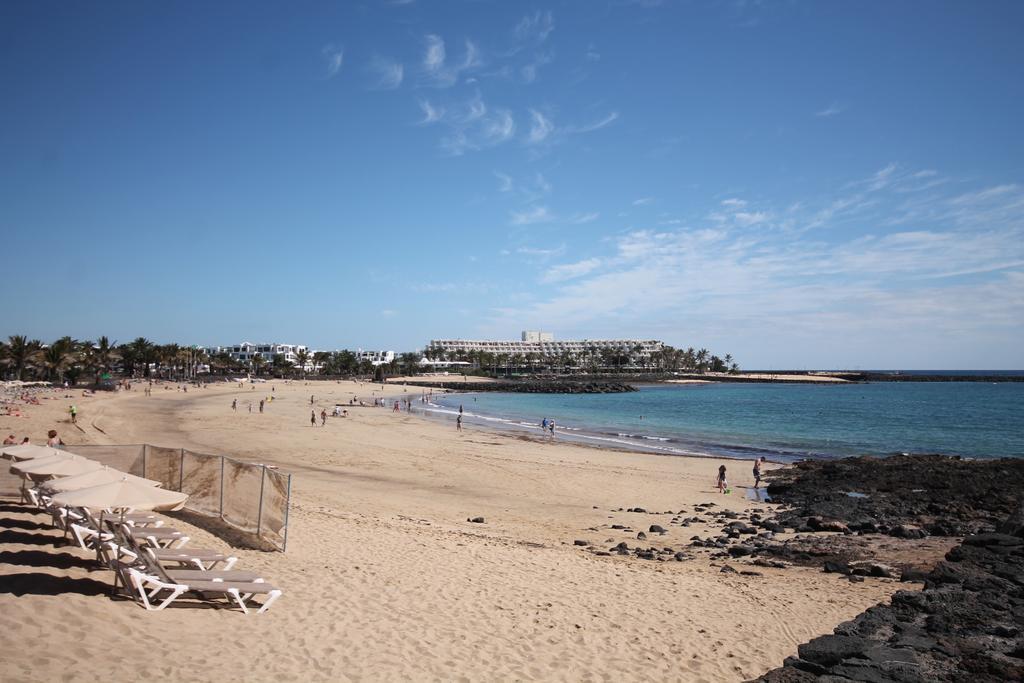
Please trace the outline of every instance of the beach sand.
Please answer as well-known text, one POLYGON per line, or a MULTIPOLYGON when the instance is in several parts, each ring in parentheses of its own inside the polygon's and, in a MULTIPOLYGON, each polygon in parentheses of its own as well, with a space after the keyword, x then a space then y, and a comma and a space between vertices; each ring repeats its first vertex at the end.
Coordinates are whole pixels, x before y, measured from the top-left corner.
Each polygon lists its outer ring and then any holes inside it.
MULTIPOLYGON (((581 538, 606 548, 636 536, 608 528, 621 523, 639 531, 658 523, 670 530, 646 543, 685 549, 690 537, 706 529, 670 527, 668 515, 616 512, 620 507, 692 512, 693 504, 710 501, 737 512, 758 505, 744 499, 743 485, 752 484, 749 463, 611 451, 482 430, 469 422, 461 434, 449 423, 382 408, 348 407, 349 418, 328 418, 326 427, 309 426, 310 394, 317 414, 358 394, 359 398, 419 396, 422 389, 392 385, 298 381, 178 391, 155 387, 151 398, 136 390, 92 397, 44 399, 23 418, 0 417, 0 431, 42 443, 47 429, 57 427, 66 443, 152 443, 274 464, 295 474, 287 553, 240 550, 237 568, 261 571, 286 592, 270 611, 259 616, 192 606, 155 612, 105 595, 113 573, 91 567, 90 554, 73 547, 53 547, 59 535, 42 515, 0 500, 0 610, 0 676, 5 682, 135 680, 143 673, 172 680, 217 681, 495 680, 738 681, 776 667, 802 643, 908 586, 874 578, 855 585, 815 569, 750 567, 763 575, 725 574, 703 554, 685 562, 657 562, 628 557, 597 557, 572 543, 581 538), (728 465, 733 495, 719 495, 713 487, 718 464, 728 465), (247 403, 272 395, 265 414, 247 412, 247 403), (66 411, 72 401, 80 408, 78 428, 67 423, 66 411), (484 525, 465 521, 480 515, 484 525)), ((193 535, 192 546, 227 549, 224 541, 174 520, 193 535)))

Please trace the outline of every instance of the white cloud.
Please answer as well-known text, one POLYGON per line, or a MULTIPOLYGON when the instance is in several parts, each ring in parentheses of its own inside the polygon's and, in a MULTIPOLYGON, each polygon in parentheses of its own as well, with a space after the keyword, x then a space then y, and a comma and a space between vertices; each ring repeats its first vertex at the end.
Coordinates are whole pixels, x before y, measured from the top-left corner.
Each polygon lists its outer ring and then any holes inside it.
POLYGON ((737 198, 729 198, 720 202, 723 207, 734 208, 741 208, 747 205, 747 201, 737 198))
POLYGON ((524 16, 522 20, 517 24, 514 30, 514 34, 517 39, 521 41, 531 41, 539 43, 546 41, 549 36, 555 27, 553 17, 551 11, 538 11, 531 15, 524 16))
POLYGON ((732 215, 738 226, 747 227, 763 223, 768 220, 768 215, 764 212, 738 212, 732 215))
POLYGON ((504 193, 513 191, 514 184, 512 177, 506 174, 497 171, 493 172, 499 181, 499 191, 504 193))
POLYGON ((445 41, 439 36, 435 34, 428 34, 425 38, 425 50, 422 62, 422 69, 429 82, 433 85, 439 87, 449 87, 455 85, 463 72, 479 67, 482 63, 479 50, 473 42, 467 39, 464 45, 464 53, 462 59, 454 65, 448 62, 445 41))
POLYGON ((554 218, 547 207, 543 206, 535 206, 521 211, 514 211, 511 215, 511 223, 514 225, 527 225, 546 222, 550 222, 554 218))
POLYGON ((328 44, 322 48, 321 52, 326 64, 326 72, 327 78, 332 78, 341 70, 344 56, 344 51, 342 47, 332 44, 328 44))
POLYGON ((527 141, 531 144, 536 144, 542 142, 551 134, 554 129, 554 124, 540 112, 534 109, 530 109, 531 121, 531 126, 527 141))
POLYGON ((581 277, 593 271, 601 265, 600 259, 595 258, 591 258, 574 263, 557 265, 552 267, 542 275, 542 282, 549 283, 560 282, 581 277))
POLYGON ((589 124, 569 128, 567 132, 574 133, 589 133, 603 128, 615 122, 619 117, 618 112, 611 112, 603 118, 589 124))
POLYGON ((377 74, 377 80, 375 87, 379 89, 394 89, 399 87, 403 81, 404 75, 404 68, 401 63, 381 58, 375 58, 369 68, 377 74))
POLYGON ((815 116, 820 117, 831 117, 839 114, 844 111, 844 107, 835 102, 834 102, 821 110, 815 112, 815 116))
POLYGON ((444 66, 446 58, 446 53, 444 40, 439 36, 435 34, 430 34, 425 37, 426 48, 423 60, 423 67, 425 71, 435 74, 439 72, 444 66))
POLYGON ((517 254, 528 256, 535 259, 544 260, 559 256, 565 252, 565 245, 558 245, 560 246, 550 248, 536 247, 520 247, 515 250, 517 254))
POLYGON ((641 206, 648 205, 654 202, 654 197, 644 197, 632 201, 632 205, 637 206, 641 206))
POLYGON ((419 122, 422 124, 428 124, 435 123, 443 119, 445 112, 443 108, 433 106, 429 101, 424 99, 419 101, 419 106, 423 112, 424 118, 419 122))
POLYGON ((597 220, 600 216, 600 212, 588 212, 584 213, 579 213, 574 215, 569 221, 570 223, 579 225, 589 223, 597 220))

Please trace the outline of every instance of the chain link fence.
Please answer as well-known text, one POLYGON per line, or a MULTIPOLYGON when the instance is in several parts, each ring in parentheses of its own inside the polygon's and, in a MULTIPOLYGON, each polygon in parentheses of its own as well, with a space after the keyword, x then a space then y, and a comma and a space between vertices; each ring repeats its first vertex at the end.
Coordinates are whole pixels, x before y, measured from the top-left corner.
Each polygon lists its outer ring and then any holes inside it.
POLYGON ((291 476, 266 465, 248 463, 223 456, 198 453, 185 449, 143 445, 87 445, 71 446, 67 450, 126 472, 160 482, 163 488, 187 493, 189 497, 185 504, 185 510, 207 517, 215 517, 234 529, 252 536, 281 551, 286 549, 291 483, 291 476))

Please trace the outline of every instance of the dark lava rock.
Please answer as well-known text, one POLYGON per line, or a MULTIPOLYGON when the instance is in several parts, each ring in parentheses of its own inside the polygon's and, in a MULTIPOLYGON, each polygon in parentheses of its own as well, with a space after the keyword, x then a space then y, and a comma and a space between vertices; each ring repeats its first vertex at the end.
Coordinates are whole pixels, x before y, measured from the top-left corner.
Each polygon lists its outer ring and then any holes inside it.
POLYGON ((590 544, 588 541, 584 540, 577 539, 572 542, 576 546, 589 546, 590 544))
POLYGON ((610 528, 614 530, 621 530, 625 528, 625 526, 620 524, 612 524, 610 528))
POLYGON ((833 634, 817 638, 798 647, 799 657, 788 657, 781 668, 769 672, 755 680, 776 683, 787 681, 920 681, 986 683, 1024 680, 1024 643, 1021 639, 1021 626, 1024 622, 1024 506, 994 533, 985 533, 969 537, 928 574, 923 591, 897 591, 890 603, 874 606, 851 621, 838 625, 833 634))
POLYGON ((667 531, 659 525, 650 525, 650 526, 648 531, 652 533, 659 533, 663 534, 667 531))
POLYGON ((728 565, 724 565, 720 570, 720 573, 737 573, 735 569, 728 565))
POLYGON ((774 521, 782 526, 815 531, 813 520, 835 520, 845 524, 853 531, 872 533, 879 531, 903 538, 921 538, 928 535, 963 536, 991 531, 1016 510, 1024 484, 1024 459, 970 460, 934 455, 895 455, 887 457, 859 457, 834 460, 809 460, 766 473, 769 494, 773 501, 787 506, 774 521))
POLYGON ((467 518, 467 521, 473 523, 481 524, 485 523, 485 518, 483 517, 475 517, 471 518, 467 518))
POLYGON ((743 545, 735 545, 728 548, 728 554, 733 557, 739 557, 746 556, 752 554, 753 550, 751 547, 743 545))
POLYGON ((851 574, 851 568, 846 563, 829 561, 824 563, 823 571, 828 573, 851 574))
POLYGON ((645 533, 641 531, 637 533, 637 539, 640 540, 645 540, 647 537, 645 533))

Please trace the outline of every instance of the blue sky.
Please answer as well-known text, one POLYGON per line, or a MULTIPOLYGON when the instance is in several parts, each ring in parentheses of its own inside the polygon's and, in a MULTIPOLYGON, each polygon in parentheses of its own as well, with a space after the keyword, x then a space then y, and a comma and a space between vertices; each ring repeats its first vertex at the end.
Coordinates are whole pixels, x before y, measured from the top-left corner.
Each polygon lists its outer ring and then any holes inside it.
POLYGON ((505 2, 414 2, 251 3, 3 3, 0 7, 0 223, 5 249, 0 335, 133 338, 212 344, 244 340, 306 343, 317 348, 417 348, 438 337, 516 338, 521 329, 550 329, 560 338, 642 337, 733 354, 744 367, 1024 368, 1024 52, 1019 37, 1024 5, 1012 2, 505 2))

